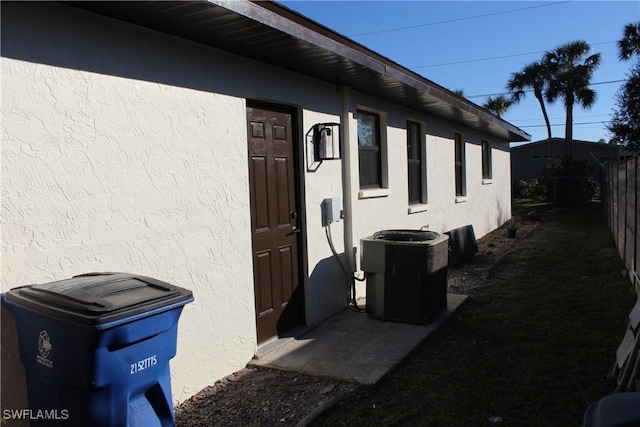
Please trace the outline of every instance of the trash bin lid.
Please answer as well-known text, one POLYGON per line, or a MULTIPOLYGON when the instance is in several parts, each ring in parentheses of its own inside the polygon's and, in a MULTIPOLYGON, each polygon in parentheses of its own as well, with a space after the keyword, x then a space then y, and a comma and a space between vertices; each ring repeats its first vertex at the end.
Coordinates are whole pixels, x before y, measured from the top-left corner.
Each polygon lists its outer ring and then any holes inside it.
POLYGON ((101 324, 136 316, 147 312, 151 314, 185 304, 193 300, 193 292, 153 278, 127 273, 88 273, 68 279, 48 283, 23 286, 12 289, 6 293, 7 300, 50 316, 91 325, 101 324))

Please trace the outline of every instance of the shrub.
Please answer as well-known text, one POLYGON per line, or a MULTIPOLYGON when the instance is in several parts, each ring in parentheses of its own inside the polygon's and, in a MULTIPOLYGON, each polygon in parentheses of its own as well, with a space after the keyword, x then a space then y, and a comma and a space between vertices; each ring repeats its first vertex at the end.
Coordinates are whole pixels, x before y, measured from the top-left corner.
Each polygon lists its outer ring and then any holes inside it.
POLYGON ((575 160, 567 158, 554 158, 549 161, 547 165, 543 170, 543 181, 546 188, 546 192, 557 204, 572 205, 585 203, 591 201, 598 193, 599 189, 599 185, 591 175, 591 167, 585 160, 575 160))
POLYGON ((519 181, 519 188, 521 197, 527 199, 539 200, 544 198, 546 194, 546 188, 535 178, 528 181, 522 180, 519 181))

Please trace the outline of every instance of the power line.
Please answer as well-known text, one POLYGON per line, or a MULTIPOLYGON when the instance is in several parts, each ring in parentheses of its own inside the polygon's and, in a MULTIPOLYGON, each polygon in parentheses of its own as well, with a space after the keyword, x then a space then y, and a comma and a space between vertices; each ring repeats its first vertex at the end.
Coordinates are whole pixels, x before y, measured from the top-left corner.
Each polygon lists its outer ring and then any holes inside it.
POLYGON ((482 18, 486 17, 517 12, 527 10, 561 4, 570 2, 573 0, 568 0, 566 1, 562 1, 540 5, 516 9, 473 16, 469 17, 459 18, 416 25, 410 26, 400 27, 363 33, 355 34, 348 37, 356 37, 368 35, 384 33, 416 28, 429 26, 461 21, 482 18))
MULTIPOLYGON (((503 93, 499 93, 485 94, 475 95, 465 96, 465 98, 469 98, 490 97, 504 95, 509 95, 509 92, 501 92, 503 93)), ((627 81, 623 79, 621 80, 616 80, 590 83, 590 87, 592 85, 597 85, 608 84, 624 82, 627 81)), ((526 89, 528 90, 524 90, 524 92, 533 92, 533 89, 526 89)))
MULTIPOLYGON (((516 118, 507 120, 510 122, 540 122, 542 119, 539 117, 535 118, 524 118, 520 119, 516 118)), ((580 119, 598 117, 610 117, 610 114, 598 114, 594 115, 584 114, 580 114, 573 117, 576 119, 580 119)), ((550 117, 549 120, 563 120, 565 117, 550 117)))
MULTIPOLYGON (((535 51, 533 52, 521 53, 492 57, 467 60, 436 64, 425 65, 412 67, 407 67, 413 70, 421 68, 426 68, 442 66, 450 65, 454 65, 466 63, 486 61, 500 59, 537 54, 542 54, 548 51, 535 51)), ((610 41, 606 42, 591 43, 591 46, 606 44, 617 43, 617 41, 610 41)))
MULTIPOLYGON (((609 123, 612 121, 609 120, 605 121, 585 122, 573 123, 573 125, 579 125, 600 124, 604 124, 609 123)), ((519 128, 523 128, 546 127, 546 123, 542 125, 532 125, 518 126, 519 128)), ((565 126, 564 122, 563 124, 550 124, 551 127, 564 126, 565 126)))
POLYGON ((500 59, 537 54, 545 53, 547 51, 534 51, 536 52, 531 52, 515 54, 484 58, 467 60, 458 61, 445 63, 426 65, 419 66, 413 67, 408 67, 411 69, 415 69, 435 67, 461 64, 466 63, 486 61, 500 59))

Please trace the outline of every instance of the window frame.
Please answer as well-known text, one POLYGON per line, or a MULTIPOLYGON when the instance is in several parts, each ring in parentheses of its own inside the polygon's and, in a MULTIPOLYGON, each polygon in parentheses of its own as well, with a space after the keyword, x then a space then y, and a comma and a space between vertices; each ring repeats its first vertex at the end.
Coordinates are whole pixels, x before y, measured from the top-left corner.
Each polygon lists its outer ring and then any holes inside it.
POLYGON ((456 197, 467 197, 466 174, 466 149, 463 134, 459 132, 454 132, 454 147, 455 191, 456 197))
POLYGON ((384 179, 383 179, 382 144, 381 119, 380 114, 358 108, 356 111, 358 150, 359 178, 359 187, 364 190, 369 189, 376 189, 383 188, 384 179), (377 182, 373 183, 363 183, 363 170, 362 166, 363 158, 362 153, 377 152, 375 165, 377 182), (374 136, 374 145, 362 145, 360 139, 360 122, 361 116, 368 116, 374 118, 374 136))
POLYGON ((481 140, 482 154, 482 180, 493 180, 492 154, 492 147, 491 143, 487 140, 481 140))
POLYGON ((423 205, 427 203, 427 188, 426 165, 426 138, 424 128, 424 123, 415 120, 407 119, 406 125, 407 161, 407 194, 409 206, 423 205), (417 185, 417 193, 412 186, 411 173, 411 168, 417 168, 419 172, 418 177, 419 182, 414 182, 413 185, 417 185), (410 148, 410 143, 414 143, 417 148, 417 157, 413 157, 410 148), (414 134, 413 136, 410 128, 414 128, 414 134), (415 141, 411 141, 412 135, 415 141), (419 195, 415 199, 415 193, 419 195))

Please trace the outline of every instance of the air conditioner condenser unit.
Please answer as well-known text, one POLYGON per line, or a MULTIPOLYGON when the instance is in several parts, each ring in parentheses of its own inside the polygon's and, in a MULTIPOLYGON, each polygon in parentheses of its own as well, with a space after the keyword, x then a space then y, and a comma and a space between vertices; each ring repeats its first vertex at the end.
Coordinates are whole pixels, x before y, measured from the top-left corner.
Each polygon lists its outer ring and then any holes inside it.
POLYGON ((373 317, 383 320, 391 320, 416 323, 431 323, 446 309, 448 250, 448 236, 431 231, 411 230, 385 230, 361 240, 361 269, 367 274, 366 297, 367 312, 373 317))

